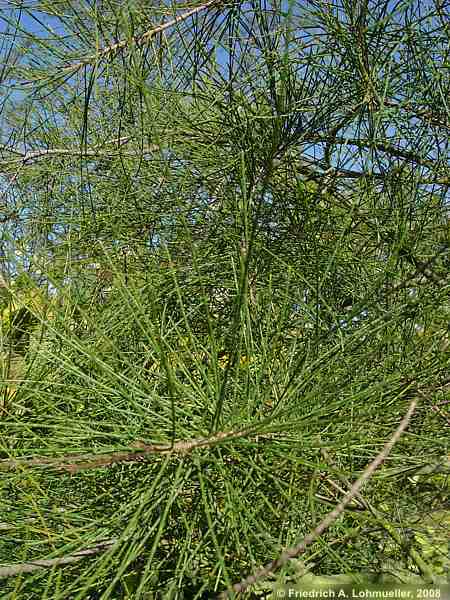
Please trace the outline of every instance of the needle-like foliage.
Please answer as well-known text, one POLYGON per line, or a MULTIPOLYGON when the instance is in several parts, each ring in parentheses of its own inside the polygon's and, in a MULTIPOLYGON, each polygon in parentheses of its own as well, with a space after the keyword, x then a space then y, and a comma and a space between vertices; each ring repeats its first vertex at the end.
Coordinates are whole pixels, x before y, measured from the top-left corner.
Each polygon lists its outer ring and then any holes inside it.
POLYGON ((317 574, 395 572, 430 583, 444 576, 445 560, 423 551, 419 541, 424 504, 449 523, 444 504, 448 501, 449 303, 449 12, 441 1, 216 0, 187 2, 2 0, 0 8, 0 317, 0 576, 10 598, 210 598, 247 580, 266 593, 272 583, 247 576, 268 562, 278 569, 271 581, 295 583, 307 569, 317 574), (365 489, 350 485, 379 454, 413 401, 419 404, 406 432, 365 489), (312 536, 301 563, 288 551, 316 527, 323 537, 312 536), (332 505, 340 507, 325 528, 317 527, 332 505), (417 484, 417 472, 428 478, 425 486, 417 484))

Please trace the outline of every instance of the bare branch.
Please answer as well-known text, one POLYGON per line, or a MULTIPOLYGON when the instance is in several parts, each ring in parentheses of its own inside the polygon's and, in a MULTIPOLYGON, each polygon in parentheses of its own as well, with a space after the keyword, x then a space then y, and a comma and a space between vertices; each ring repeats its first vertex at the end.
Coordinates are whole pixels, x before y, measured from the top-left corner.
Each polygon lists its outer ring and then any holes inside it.
POLYGON ((93 146, 92 149, 68 148, 53 148, 26 152, 22 152, 3 146, 3 149, 20 156, 19 158, 14 158, 10 160, 5 160, 0 162, 0 168, 6 168, 19 165, 25 165, 34 163, 42 159, 48 159, 62 157, 97 158, 109 158, 120 155, 125 156, 134 156, 152 152, 159 150, 159 145, 144 146, 139 149, 139 153, 130 151, 126 152, 120 151, 121 146, 126 144, 132 139, 128 137, 122 137, 93 146), (117 144, 118 150, 113 152, 103 150, 103 146, 107 144, 117 144))
POLYGON ((134 442, 130 445, 140 451, 128 452, 116 452, 98 455, 92 454, 68 455, 58 458, 50 458, 38 457, 18 459, 5 459, 0 461, 0 471, 15 470, 24 467, 48 467, 75 473, 81 470, 101 467, 119 463, 129 462, 133 463, 145 460, 149 455, 176 454, 185 454, 202 447, 210 447, 218 443, 250 435, 257 435, 254 428, 245 430, 226 432, 220 432, 210 437, 179 441, 172 444, 148 444, 141 441, 134 442))
POLYGON ((193 8, 169 21, 149 30, 142 35, 133 37, 131 40, 124 40, 101 49, 97 53, 87 57, 81 61, 63 68, 63 72, 71 71, 75 73, 83 67, 96 62, 102 58, 106 58, 119 51, 125 49, 131 45, 142 46, 149 43, 154 36, 172 27, 194 15, 213 6, 222 4, 224 0, 209 0, 209 1, 193 8))
POLYGON ((111 539, 99 543, 92 547, 82 550, 70 555, 63 557, 51 559, 40 559, 33 561, 0 567, 0 578, 5 578, 17 575, 23 573, 30 573, 45 568, 49 568, 61 565, 77 562, 88 556, 94 555, 109 549, 118 541, 115 539, 111 539))
POLYGON ((289 561, 305 551, 307 547, 319 537, 340 516, 347 506, 357 495, 364 484, 387 457, 394 446, 408 425, 417 405, 416 400, 412 400, 408 409, 399 426, 390 439, 385 445, 383 449, 364 471, 360 478, 356 481, 340 503, 321 522, 310 534, 308 534, 300 544, 283 552, 280 557, 272 561, 264 567, 240 581, 232 586, 231 590, 222 592, 219 598, 222 600, 232 597, 234 593, 239 593, 243 592, 258 581, 266 577, 283 566, 289 561))
POLYGON ((409 161, 431 169, 436 169, 436 161, 424 158, 413 152, 399 148, 384 142, 373 142, 369 140, 340 137, 318 136, 313 136, 310 141, 319 142, 330 142, 342 145, 353 145, 362 148, 369 148, 373 147, 392 156, 405 159, 409 161))

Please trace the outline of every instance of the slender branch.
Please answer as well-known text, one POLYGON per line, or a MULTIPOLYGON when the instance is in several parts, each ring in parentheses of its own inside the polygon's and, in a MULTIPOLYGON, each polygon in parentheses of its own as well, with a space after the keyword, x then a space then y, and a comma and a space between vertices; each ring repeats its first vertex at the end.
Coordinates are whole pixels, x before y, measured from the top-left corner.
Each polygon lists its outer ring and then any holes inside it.
POLYGON ((388 107, 393 108, 400 110, 404 110, 408 112, 412 115, 417 118, 423 118, 428 121, 433 125, 447 129, 450 129, 450 125, 448 115, 441 113, 440 114, 432 111, 428 109, 419 109, 415 108, 409 104, 402 104, 385 98, 383 104, 388 107))
POLYGON ((130 445, 139 451, 129 452, 114 452, 106 454, 74 454, 56 458, 35 457, 31 458, 8 459, 0 460, 0 471, 15 470, 24 467, 48 467, 75 473, 82 470, 107 466, 118 463, 144 461, 149 455, 178 454, 185 454, 202 447, 210 447, 218 443, 249 435, 257 435, 254 427, 246 430, 225 432, 220 432, 210 437, 206 437, 189 440, 178 441, 173 444, 148 444, 138 440, 130 445))
POLYGON ((92 547, 82 550, 70 555, 63 557, 51 559, 39 559, 34 561, 16 564, 12 565, 0 566, 0 578, 5 578, 17 575, 23 573, 30 573, 45 568, 49 568, 61 565, 77 562, 88 556, 100 553, 110 548, 118 541, 115 539, 111 539, 99 543, 92 547))
MULTIPOLYGON (((381 180, 385 180, 387 174, 376 172, 356 171, 351 169, 337 168, 328 168, 319 161, 315 161, 302 156, 293 159, 296 163, 296 167, 301 174, 305 174, 313 179, 318 180, 324 177, 331 179, 359 179, 370 176, 375 179, 381 180), (317 169, 323 169, 322 172, 317 169)), ((450 177, 436 175, 435 177, 424 178, 417 181, 417 183, 428 185, 433 184, 446 186, 450 186, 450 177)), ((313 139, 319 141, 318 137, 313 139)))
MULTIPOLYGON (((371 513, 376 522, 380 524, 398 545, 400 547, 404 546, 402 538, 397 529, 388 522, 379 511, 358 492, 355 497, 362 505, 367 510, 371 513)), ((414 562, 425 579, 429 583, 433 583, 433 574, 432 570, 426 561, 422 557, 418 551, 414 548, 410 547, 408 550, 409 555, 414 562)), ((321 451, 325 459, 333 466, 340 481, 350 489, 351 484, 347 479, 339 470, 332 459, 324 447, 321 451)))
POLYGON ((290 560, 296 557, 305 551, 307 547, 319 537, 340 516, 347 506, 357 495, 364 484, 387 457, 409 423, 417 405, 416 400, 412 400, 408 410, 397 429, 382 450, 372 462, 366 468, 360 478, 356 481, 340 503, 321 522, 311 533, 307 535, 301 543, 294 547, 286 550, 282 553, 280 557, 272 561, 262 568, 232 586, 230 590, 222 592, 219 596, 220 600, 225 600, 232 597, 235 593, 239 593, 243 592, 260 580, 266 577, 283 566, 290 560))
POLYGON ((373 147, 386 153, 392 156, 405 159, 428 168, 436 168, 436 161, 430 159, 426 159, 413 152, 399 148, 387 143, 380 141, 373 142, 368 140, 353 138, 349 138, 338 136, 322 136, 313 136, 305 139, 319 143, 326 142, 335 143, 341 145, 353 145, 362 148, 369 148, 373 147))
POLYGON ((89 56, 77 63, 62 68, 64 72, 71 71, 75 73, 83 67, 96 62, 100 59, 110 56, 115 53, 126 48, 132 44, 138 46, 142 46, 148 43, 153 37, 167 29, 172 27, 194 15, 215 5, 223 4, 223 0, 209 0, 209 1, 191 9, 169 21, 149 30, 140 36, 135 36, 129 40, 122 40, 116 43, 101 49, 95 54, 89 56))
MULTIPOLYGON (((28 165, 42 159, 50 159, 64 156, 84 158, 111 158, 119 154, 116 152, 106 151, 102 148, 107 144, 115 144, 119 148, 131 141, 131 137, 121 137, 98 144, 89 149, 67 148, 54 148, 25 152, 3 145, 0 148, 17 156, 9 160, 0 161, 0 168, 8 168, 20 165, 28 165)), ((330 167, 317 160, 313 160, 302 156, 295 159, 298 163, 297 167, 300 172, 314 179, 319 180, 325 177, 332 179, 357 179, 368 176, 366 172, 347 169, 330 167)), ((401 150, 383 142, 375 142, 373 146, 391 155, 406 159, 431 169, 437 167, 432 160, 424 159, 416 154, 405 150, 401 150)), ((354 145, 365 148, 371 146, 371 142, 357 139, 314 135, 304 139, 314 143, 325 142, 354 145)), ((419 183, 426 184, 450 185, 450 177, 438 174, 428 179, 419 180, 419 183)), ((123 156, 135 156, 154 152, 160 149, 158 145, 154 144, 139 149, 139 153, 131 151, 119 153, 123 156)), ((387 176, 383 173, 370 173, 371 177, 382 180, 387 176)), ((13 184, 13 179, 9 185, 13 184)))
MULTIPOLYGON (((62 156, 86 158, 88 157, 101 158, 110 158, 118 154, 118 152, 105 151, 101 149, 104 144, 98 144, 90 149, 66 148, 57 148, 45 149, 27 152, 22 153, 14 149, 4 148, 13 153, 21 156, 10 160, 5 160, 0 162, 0 168, 33 163, 41 159, 62 157, 62 156)), ((105 144, 117 144, 118 148, 130 141, 130 138, 116 138, 118 139, 106 141, 105 144)), ((140 149, 139 155, 159 150, 159 146, 154 144, 140 149)), ((136 152, 128 151, 130 152, 119 152, 123 156, 137 156, 136 152)))

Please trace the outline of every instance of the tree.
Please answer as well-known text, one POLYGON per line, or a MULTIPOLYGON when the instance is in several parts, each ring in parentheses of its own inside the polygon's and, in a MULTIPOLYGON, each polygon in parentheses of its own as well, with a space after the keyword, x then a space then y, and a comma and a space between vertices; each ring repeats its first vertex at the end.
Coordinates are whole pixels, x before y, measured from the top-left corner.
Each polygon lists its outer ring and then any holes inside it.
MULTIPOLYGON (((448 26, 440 3, 359 1, 215 1, 187 3, 81 2, 62 4, 38 1, 20 9, 7 1, 2 16, 2 131, 0 164, 5 182, 2 192, 2 258, 15 302, 36 326, 21 349, 27 369, 2 421, 3 493, 18 482, 16 495, 4 504, 5 525, 39 518, 46 528, 27 526, 0 547, 1 557, 14 553, 14 563, 65 556, 75 565, 29 575, 14 583, 22 594, 57 586, 59 597, 126 597, 151 592, 170 597, 181 588, 196 598, 226 588, 298 538, 299 530, 324 512, 318 472, 356 474, 400 418, 411 395, 436 401, 448 383, 448 134, 448 26), (40 290, 53 307, 43 315, 17 283, 20 276, 40 290), (321 445, 334 449, 335 466, 320 452, 321 445)), ((391 464, 399 468, 423 453, 440 456, 447 448, 440 415, 421 409, 412 424, 425 435, 407 437, 391 464)), ((407 510, 394 504, 399 482, 375 481, 369 493, 395 513, 407 510)), ((362 557, 369 564, 378 540, 367 523, 358 527, 371 541, 362 557)), ((341 566, 329 551, 322 549, 322 567, 332 572, 341 566)), ((343 541, 339 549, 349 569, 356 564, 343 541)), ((432 569, 416 557, 416 566, 429 580, 432 569)))

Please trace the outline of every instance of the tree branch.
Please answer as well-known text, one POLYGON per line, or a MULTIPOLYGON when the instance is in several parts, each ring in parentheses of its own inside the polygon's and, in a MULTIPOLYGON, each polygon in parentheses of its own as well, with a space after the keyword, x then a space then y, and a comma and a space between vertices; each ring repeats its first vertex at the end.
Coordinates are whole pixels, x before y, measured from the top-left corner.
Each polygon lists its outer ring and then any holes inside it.
POLYGON ((149 30, 140 36, 135 36, 130 40, 124 40, 101 49, 97 53, 87 57, 81 61, 63 68, 63 72, 71 71, 75 73, 82 68, 90 64, 97 62, 99 59, 106 58, 119 51, 125 49, 132 44, 138 46, 142 46, 148 43, 154 36, 200 12, 215 5, 223 4, 223 0, 209 0, 209 1, 193 8, 167 22, 157 26, 149 30))
POLYGON ((14 470, 24 467, 46 467, 75 473, 82 470, 107 466, 118 463, 130 462, 134 463, 143 461, 149 456, 155 454, 159 455, 168 454, 186 454, 197 448, 210 447, 218 443, 227 441, 248 435, 257 435, 255 427, 244 430, 225 432, 220 432, 210 437, 179 441, 172 444, 148 444, 141 441, 137 441, 129 445, 139 451, 131 452, 114 452, 106 454, 91 454, 67 455, 57 458, 38 457, 0 460, 0 471, 14 470))
POLYGON ((30 573, 45 568, 49 568, 61 565, 77 562, 88 556, 100 553, 112 547, 117 541, 116 539, 112 539, 101 542, 90 548, 79 551, 71 555, 63 557, 51 559, 40 559, 33 561, 0 567, 0 578, 5 578, 17 575, 23 573, 30 573))
POLYGON ((305 551, 307 547, 319 537, 340 516, 347 506, 357 495, 364 484, 387 457, 409 423, 417 405, 416 400, 412 400, 408 410, 397 429, 381 451, 377 456, 367 467, 359 479, 353 485, 350 490, 344 497, 342 501, 321 522, 311 533, 307 535, 301 543, 294 547, 284 551, 279 558, 275 559, 262 568, 232 586, 231 590, 222 592, 219 596, 220 600, 225 600, 232 597, 235 593, 239 593, 243 592, 258 581, 266 577, 283 566, 290 560, 296 557, 305 551))

